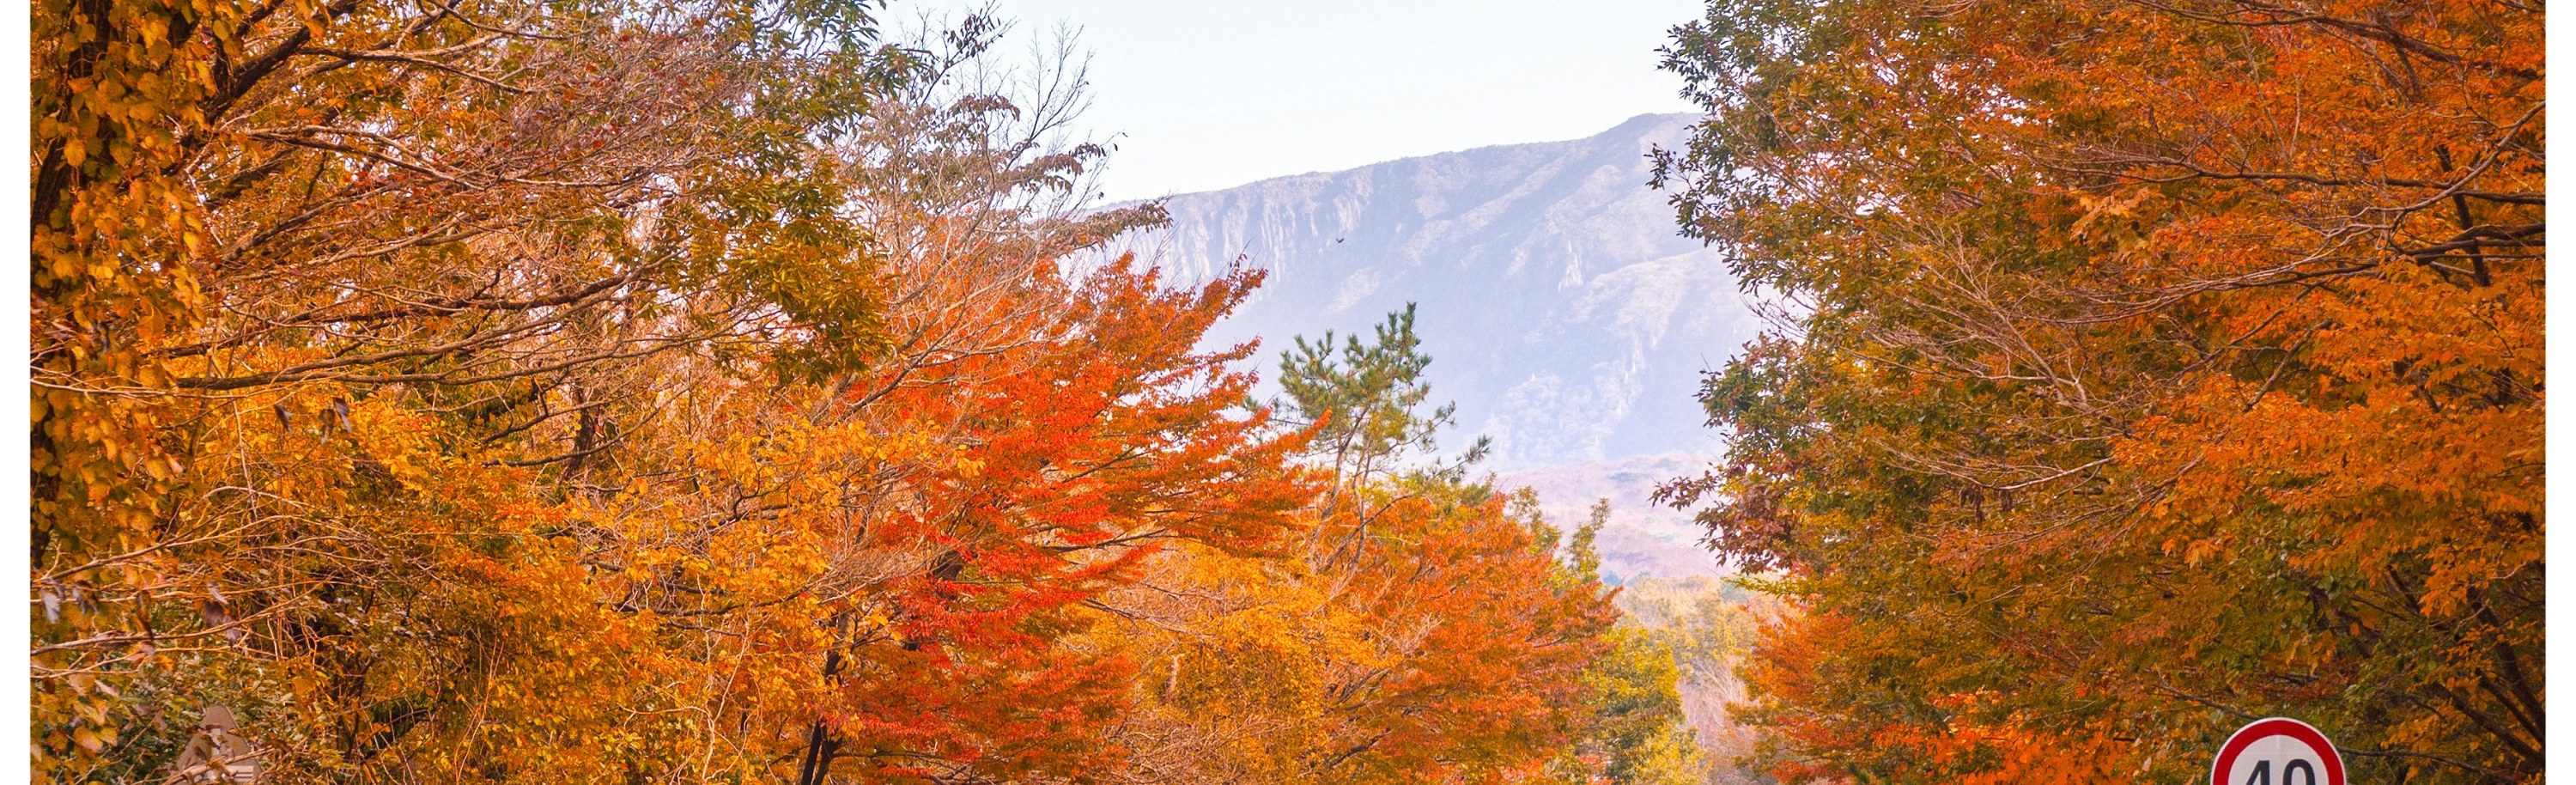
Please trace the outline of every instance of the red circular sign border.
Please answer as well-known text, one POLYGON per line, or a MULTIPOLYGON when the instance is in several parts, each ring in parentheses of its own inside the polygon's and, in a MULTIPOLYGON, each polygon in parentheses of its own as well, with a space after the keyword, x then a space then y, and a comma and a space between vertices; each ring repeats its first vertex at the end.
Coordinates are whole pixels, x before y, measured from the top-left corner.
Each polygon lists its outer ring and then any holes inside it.
POLYGON ((2326 781, 2319 785, 2348 785, 2339 752, 2320 730, 2299 720, 2280 717, 2259 719, 2242 727, 2229 737, 2212 763, 2210 781, 2214 785, 2226 785, 2224 778, 2235 759, 2256 741, 2274 735, 2289 736, 2323 752, 2321 757, 2326 767, 2326 781))

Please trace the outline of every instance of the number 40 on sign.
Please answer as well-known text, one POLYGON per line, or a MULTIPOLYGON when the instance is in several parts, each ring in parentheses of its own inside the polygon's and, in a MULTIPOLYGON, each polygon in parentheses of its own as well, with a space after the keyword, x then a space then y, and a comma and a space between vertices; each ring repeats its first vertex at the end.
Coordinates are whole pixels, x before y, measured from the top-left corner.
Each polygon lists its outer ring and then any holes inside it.
POLYGON ((2211 766, 2211 785, 2346 785, 2344 766, 2337 751, 2321 731, 2301 721, 2285 718, 2266 718, 2248 724, 2232 734, 2222 746, 2211 766))

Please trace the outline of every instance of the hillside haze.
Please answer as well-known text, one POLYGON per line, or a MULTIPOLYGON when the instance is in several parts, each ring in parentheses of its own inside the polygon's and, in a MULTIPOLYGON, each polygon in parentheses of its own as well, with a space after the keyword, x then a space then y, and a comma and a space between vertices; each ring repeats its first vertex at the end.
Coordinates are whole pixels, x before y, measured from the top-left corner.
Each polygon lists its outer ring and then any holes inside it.
POLYGON ((1203 279, 1236 262, 1270 271, 1266 285, 1207 338, 1211 346, 1261 338, 1260 369, 1267 378, 1291 336, 1362 335, 1410 301, 1418 306, 1416 329, 1433 361, 1427 372, 1435 400, 1455 400, 1458 425, 1441 443, 1453 451, 1480 435, 1493 438, 1492 467, 1509 483, 1537 487, 1558 524, 1571 527, 1595 497, 1611 497, 1617 525, 1603 537, 1608 564, 1621 575, 1702 572, 1708 562, 1685 515, 1647 505, 1645 494, 1657 482, 1691 470, 1717 446, 1695 397, 1702 369, 1713 368, 1757 331, 1757 322, 1717 253, 1678 233, 1666 196, 1648 187, 1650 149, 1683 145, 1692 115, 1645 115, 1585 139, 1491 147, 1398 160, 1342 171, 1275 178, 1221 191, 1167 197, 1171 226, 1130 239, 1125 245, 1184 279, 1203 279))

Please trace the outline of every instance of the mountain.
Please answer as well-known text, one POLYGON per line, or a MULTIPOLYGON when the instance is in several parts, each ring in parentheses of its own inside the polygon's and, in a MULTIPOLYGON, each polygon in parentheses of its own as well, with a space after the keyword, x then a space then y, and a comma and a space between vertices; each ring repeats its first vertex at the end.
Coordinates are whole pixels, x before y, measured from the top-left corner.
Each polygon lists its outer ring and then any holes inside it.
POLYGON ((1238 263, 1269 270, 1267 284, 1208 337, 1209 346, 1262 338, 1261 371, 1267 376, 1292 336, 1361 333, 1411 302, 1418 304, 1416 329, 1433 361, 1426 372, 1435 399, 1457 402, 1457 427, 1442 443, 1453 450, 1480 435, 1493 437, 1492 468, 1506 484, 1536 487, 1558 526, 1579 525, 1594 498, 1611 498, 1614 523, 1601 536, 1605 567, 1620 579, 1716 573, 1687 515, 1646 503, 1654 484, 1695 471, 1717 447, 1694 396, 1703 370, 1714 367, 1754 335, 1760 324, 1717 253, 1678 233, 1666 196, 1648 187, 1650 149, 1683 146, 1693 115, 1644 115, 1585 139, 1490 147, 1390 161, 1343 171, 1282 177, 1218 191, 1165 197, 1170 226, 1128 238, 1121 244, 1180 278, 1202 280, 1238 263))
POLYGON ((1669 577, 1714 576, 1723 573, 1713 556, 1698 544, 1704 532, 1688 513, 1652 504, 1648 498, 1655 487, 1665 481, 1699 472, 1708 463, 1705 457, 1682 453, 1669 453, 1501 472, 1495 479, 1504 487, 1530 487, 1538 492, 1542 511, 1554 526, 1569 530, 1587 520, 1594 500, 1609 499, 1613 515, 1595 543, 1607 581, 1625 583, 1651 576, 1669 577))
POLYGON ((1647 187, 1649 149, 1683 145, 1692 115, 1645 115, 1586 139, 1491 147, 1391 161, 1344 171, 1282 177, 1219 191, 1166 197, 1171 226, 1129 240, 1134 250, 1184 277, 1206 276, 1237 260, 1271 271, 1266 287, 1210 336, 1212 342, 1264 337, 1263 357, 1274 358, 1291 336, 1366 330, 1409 301, 1418 303, 1417 331, 1434 360, 1427 372, 1436 398, 1456 400, 1459 434, 1445 443, 1457 447, 1476 434, 1494 437, 1494 467, 1508 470, 1676 452, 1706 454, 1716 446, 1693 397, 1701 370, 1712 367, 1753 335, 1758 324, 1716 253, 1679 234, 1666 196, 1647 187))

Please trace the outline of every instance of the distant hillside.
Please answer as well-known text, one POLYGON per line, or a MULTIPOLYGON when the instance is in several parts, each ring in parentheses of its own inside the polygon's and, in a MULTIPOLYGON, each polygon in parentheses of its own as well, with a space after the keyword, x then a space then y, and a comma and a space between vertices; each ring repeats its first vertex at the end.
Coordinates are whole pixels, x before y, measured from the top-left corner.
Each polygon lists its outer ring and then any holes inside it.
POLYGON ((1615 601, 1631 620, 1673 651, 1681 671, 1679 689, 1683 711, 1714 766, 1706 785, 1750 785, 1770 782, 1767 776, 1738 768, 1737 761, 1756 750, 1758 731, 1737 723, 1731 706, 1749 697, 1736 673, 1756 642, 1760 621, 1785 612, 1778 599, 1707 577, 1683 579, 1646 578, 1625 586, 1615 601))
POLYGON ((1183 277, 1204 276, 1237 259, 1272 272, 1266 288, 1211 336, 1211 342, 1264 337, 1264 370, 1291 336, 1364 330, 1409 301, 1419 302, 1418 330, 1435 361, 1428 371, 1437 398, 1456 400, 1460 434, 1444 441, 1454 447, 1479 434, 1495 438, 1495 469, 1512 470, 1667 453, 1708 454, 1715 444, 1692 397, 1701 371, 1719 363, 1754 333, 1756 323, 1716 254, 1677 234, 1666 197, 1647 188, 1649 148, 1682 144, 1690 116, 1648 115, 1581 140, 1492 147, 1388 162, 1346 171, 1283 177, 1220 191, 1168 197, 1171 227, 1129 239, 1129 246, 1183 277))
POLYGON ((1543 510, 1553 524, 1568 529, 1585 521, 1595 499, 1610 499, 1613 520, 1596 543, 1608 579, 1623 583, 1649 576, 1673 578, 1725 575, 1712 555, 1697 545, 1704 532, 1688 513, 1649 503, 1649 496, 1657 484, 1698 471, 1706 462, 1695 456, 1675 453, 1571 464, 1501 473, 1496 479, 1505 486, 1526 486, 1539 492, 1543 510))

